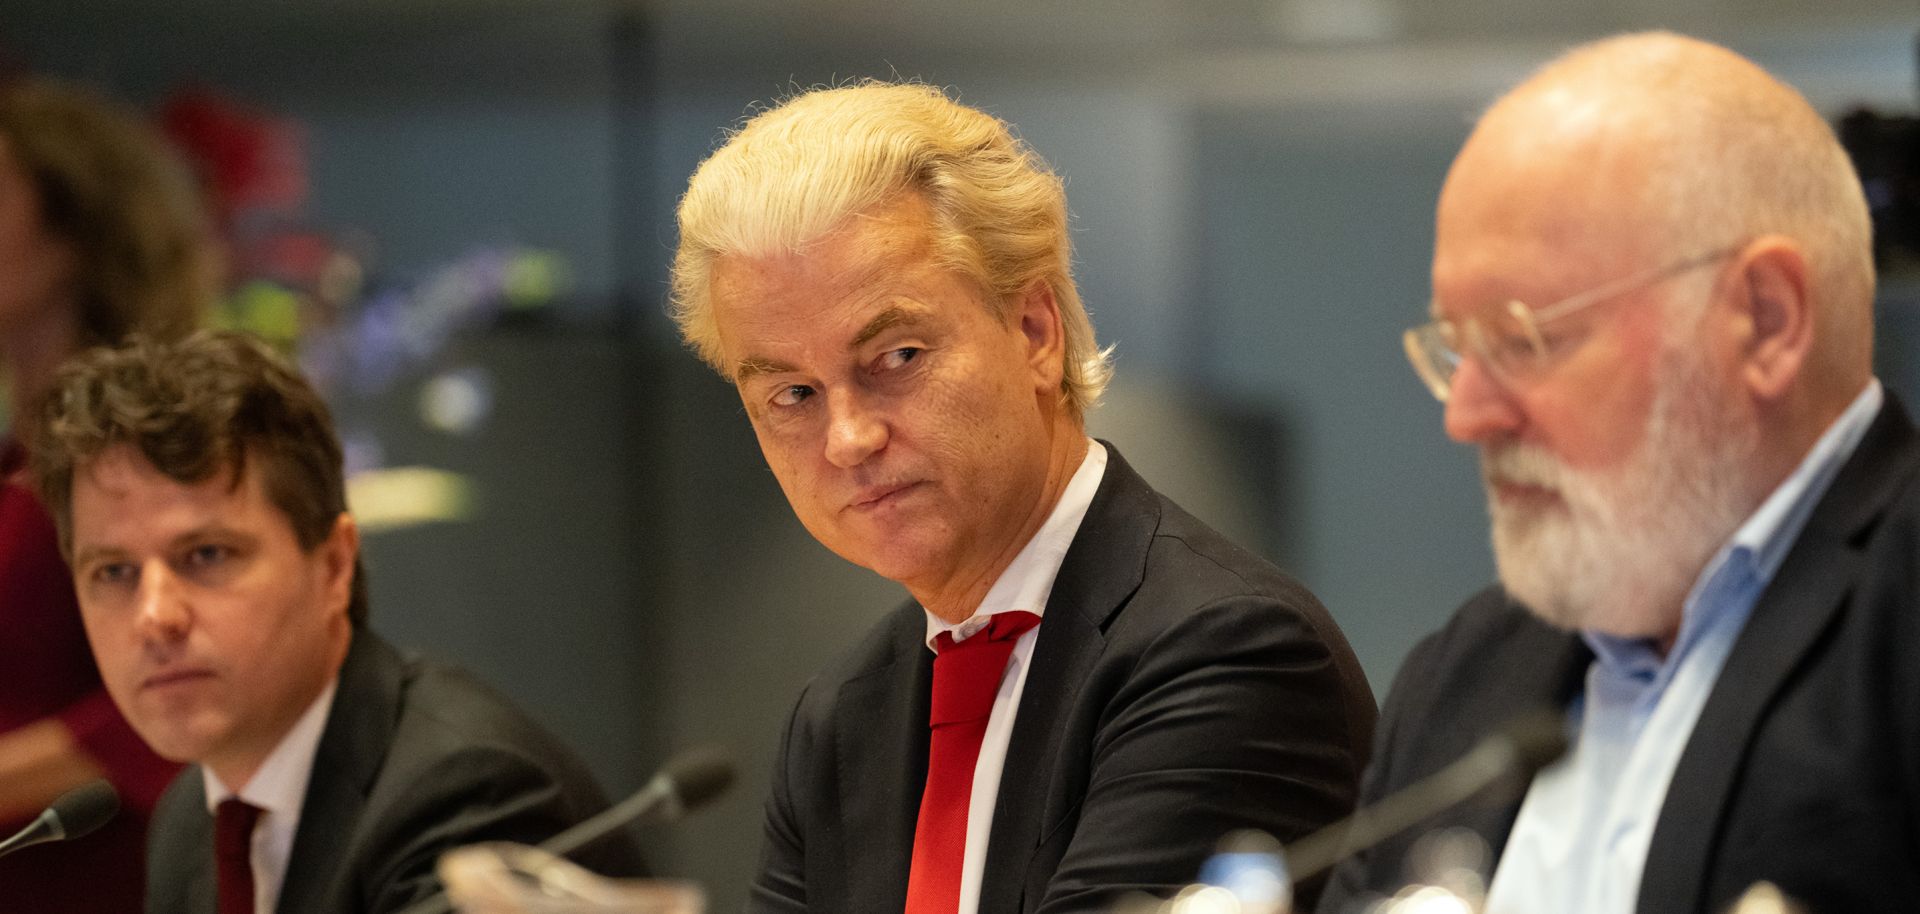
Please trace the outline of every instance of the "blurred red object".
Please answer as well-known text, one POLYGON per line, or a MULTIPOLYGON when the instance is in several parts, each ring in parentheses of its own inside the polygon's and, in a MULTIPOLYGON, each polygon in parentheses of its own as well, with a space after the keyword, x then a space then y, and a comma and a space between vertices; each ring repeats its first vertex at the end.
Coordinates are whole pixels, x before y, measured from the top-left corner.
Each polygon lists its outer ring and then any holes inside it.
POLYGON ((290 212, 304 204, 308 189, 303 138, 298 125, 248 108, 206 88, 188 88, 174 92, 160 109, 160 127, 183 151, 200 175, 210 202, 223 228, 231 232, 237 220, 252 212, 290 212))

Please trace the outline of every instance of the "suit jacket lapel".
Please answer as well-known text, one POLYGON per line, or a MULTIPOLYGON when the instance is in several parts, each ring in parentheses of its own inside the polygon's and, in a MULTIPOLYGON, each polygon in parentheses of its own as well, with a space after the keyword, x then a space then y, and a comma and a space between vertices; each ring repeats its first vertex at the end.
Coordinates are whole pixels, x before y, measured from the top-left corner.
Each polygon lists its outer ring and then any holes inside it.
POLYGON ((926 776, 933 653, 926 648, 919 607, 911 606, 912 613, 896 613, 892 660, 844 683, 835 709, 834 734, 845 868, 851 911, 900 911, 905 905, 914 831, 926 776))
POLYGON ((1065 557, 1048 600, 1010 740, 996 800, 979 909, 984 914, 1020 911, 1027 862, 1049 828, 1080 801, 1080 796, 1050 796, 1052 777, 1067 714, 1078 697, 1079 688, 1104 650, 1104 625, 1142 583, 1148 546, 1159 521, 1158 498, 1109 443, 1107 465, 1102 482, 1065 557))
POLYGON ((189 856, 192 868, 184 874, 186 912, 213 914, 218 906, 213 820, 206 810, 206 796, 200 768, 196 765, 188 768, 185 773, 189 786, 189 797, 183 804, 190 804, 192 816, 180 833, 166 836, 154 836, 154 840, 178 840, 197 850, 189 856))
POLYGON ((374 781, 383 764, 398 717, 398 699, 404 675, 404 663, 393 648, 365 629, 357 629, 339 676, 339 684, 315 758, 277 909, 280 914, 321 914, 328 908, 328 893, 374 781))
POLYGON ((1693 732, 1711 737, 1690 740, 1676 768, 1650 846, 1639 894, 1641 911, 1701 911, 1710 861, 1731 790, 1763 713, 1814 642, 1841 613, 1862 560, 1862 543, 1920 459, 1915 452, 1914 430, 1892 394, 1854 454, 1835 479, 1755 607, 1714 686, 1693 732))

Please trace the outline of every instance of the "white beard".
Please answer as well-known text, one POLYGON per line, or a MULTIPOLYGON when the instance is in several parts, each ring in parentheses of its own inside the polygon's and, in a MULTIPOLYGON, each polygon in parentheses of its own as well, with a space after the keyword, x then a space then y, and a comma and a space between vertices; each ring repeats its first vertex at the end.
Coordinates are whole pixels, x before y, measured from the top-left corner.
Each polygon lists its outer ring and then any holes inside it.
POLYGON ((1626 637, 1671 637, 1678 629, 1683 601, 1706 563, 1756 506, 1749 485, 1751 458, 1759 443, 1756 426, 1729 416, 1724 405, 1731 402, 1697 353, 1670 346, 1657 365, 1656 392, 1642 441, 1622 466, 1600 474, 1572 469, 1537 446, 1508 441, 1485 446, 1481 466, 1488 489, 1494 551, 1499 577, 1510 594, 1550 624, 1626 637), (1542 488, 1555 497, 1503 504, 1493 489, 1496 481, 1542 488))

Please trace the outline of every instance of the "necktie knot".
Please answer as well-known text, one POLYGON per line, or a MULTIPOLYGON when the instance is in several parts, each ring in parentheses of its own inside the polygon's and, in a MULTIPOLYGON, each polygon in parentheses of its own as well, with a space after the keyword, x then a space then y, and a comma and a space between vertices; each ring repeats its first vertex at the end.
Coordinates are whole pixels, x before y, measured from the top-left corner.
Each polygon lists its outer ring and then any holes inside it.
POLYGON ((953 642, 951 633, 942 633, 935 639, 939 649, 934 662, 934 680, 930 721, 934 727, 985 718, 989 715, 1012 649, 1019 636, 1039 624, 1041 618, 1031 613, 1014 611, 995 614, 986 626, 964 641, 953 642))

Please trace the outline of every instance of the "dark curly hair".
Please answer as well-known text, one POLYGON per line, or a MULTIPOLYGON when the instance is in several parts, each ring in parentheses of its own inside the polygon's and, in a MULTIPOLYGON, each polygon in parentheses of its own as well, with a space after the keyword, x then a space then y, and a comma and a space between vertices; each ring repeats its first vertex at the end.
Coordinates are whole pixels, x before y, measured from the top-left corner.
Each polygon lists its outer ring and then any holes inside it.
MULTIPOLYGON (((71 558, 73 477, 110 448, 130 445, 158 471, 183 484, 199 483, 230 471, 237 487, 250 467, 260 469, 268 499, 287 517, 302 549, 313 550, 326 539, 340 515, 347 510, 341 448, 324 401, 291 364, 256 337, 236 331, 204 330, 174 342, 136 335, 120 346, 94 348, 63 366, 38 411, 41 432, 31 445, 32 475, 57 525, 62 550, 71 558)), ((357 559, 348 616, 356 626, 363 625, 368 611, 364 570, 357 559)))

